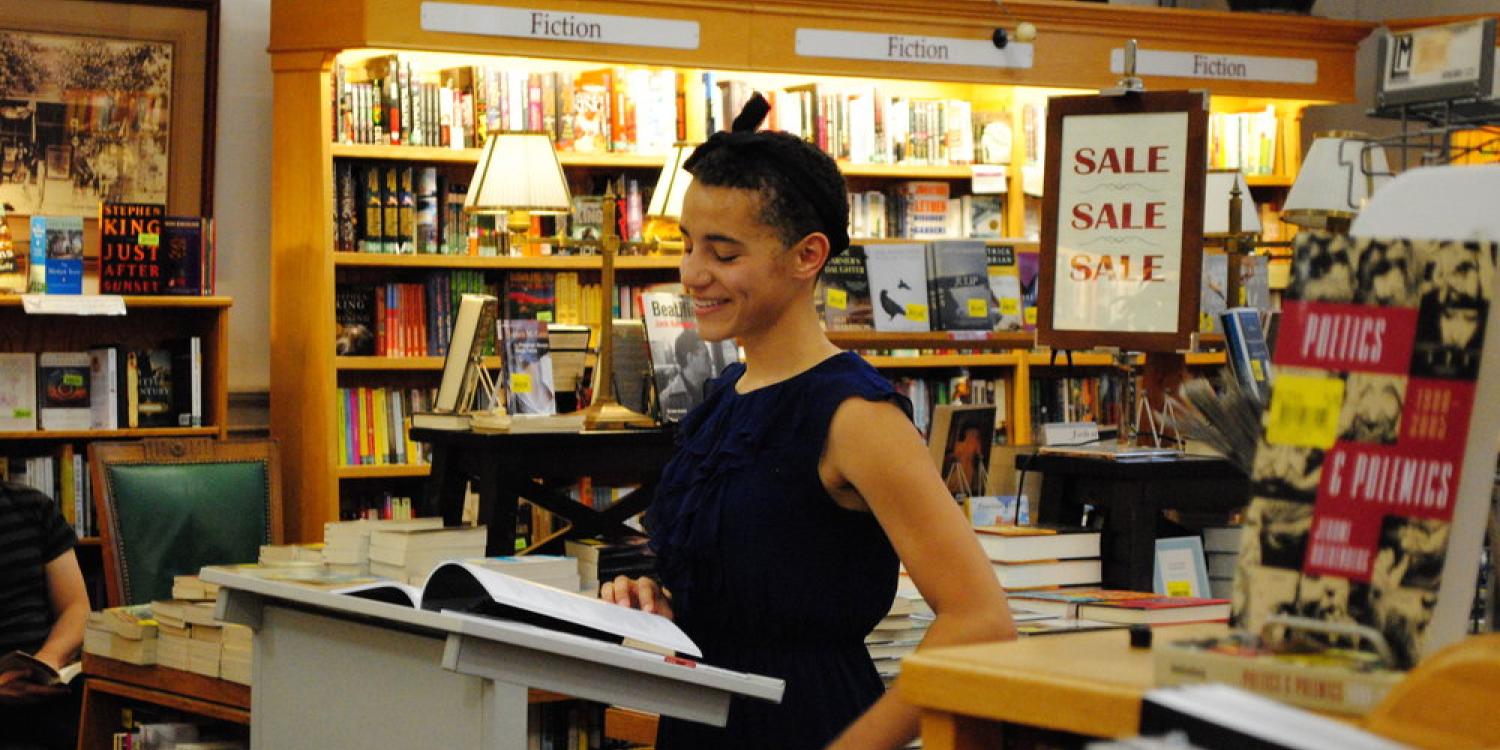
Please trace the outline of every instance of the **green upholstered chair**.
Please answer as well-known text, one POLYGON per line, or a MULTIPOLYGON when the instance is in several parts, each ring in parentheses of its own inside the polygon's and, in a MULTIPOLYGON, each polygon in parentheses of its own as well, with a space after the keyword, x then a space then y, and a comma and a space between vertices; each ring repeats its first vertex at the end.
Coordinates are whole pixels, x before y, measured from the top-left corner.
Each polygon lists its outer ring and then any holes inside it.
POLYGON ((279 465, 275 440, 150 439, 136 442, 96 443, 89 445, 89 459, 100 531, 109 606, 118 606, 171 598, 173 576, 195 574, 205 565, 256 562, 261 544, 280 543, 282 535, 279 465))

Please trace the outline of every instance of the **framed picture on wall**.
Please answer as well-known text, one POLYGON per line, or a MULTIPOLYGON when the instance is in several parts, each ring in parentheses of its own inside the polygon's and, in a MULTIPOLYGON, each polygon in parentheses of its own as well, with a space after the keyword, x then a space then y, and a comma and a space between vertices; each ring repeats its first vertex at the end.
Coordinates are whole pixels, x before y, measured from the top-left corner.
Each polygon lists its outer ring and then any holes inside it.
POLYGON ((1070 96, 1049 99, 1047 115, 1047 150, 1040 255, 1040 290, 1038 304, 1038 343, 1063 350, 1111 346, 1137 351, 1174 351, 1187 348, 1197 328, 1202 247, 1207 93, 1196 91, 1130 93, 1123 96, 1070 96))
POLYGON ((102 201, 166 204, 169 215, 211 215, 212 209, 215 97, 219 0, 48 0, 44 2, 0 0, 0 198, 21 214, 97 216, 102 201))

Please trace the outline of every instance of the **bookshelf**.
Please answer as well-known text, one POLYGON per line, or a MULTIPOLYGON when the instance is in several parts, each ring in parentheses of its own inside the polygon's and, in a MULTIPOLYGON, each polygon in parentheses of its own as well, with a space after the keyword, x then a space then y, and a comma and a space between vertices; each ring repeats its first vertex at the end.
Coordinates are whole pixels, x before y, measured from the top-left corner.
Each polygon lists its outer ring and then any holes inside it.
MULTIPOLYGON (((1011 113, 1013 164, 1021 164, 1026 155, 1020 111, 1054 93, 1111 87, 1110 53, 1134 37, 1145 50, 1292 58, 1314 64, 1317 74, 1310 84, 1145 75, 1150 89, 1209 88, 1214 113, 1262 112, 1272 108, 1280 141, 1272 173, 1249 178, 1258 201, 1276 204, 1290 184, 1298 163, 1300 110, 1311 103, 1352 101, 1354 49, 1373 27, 1358 22, 1054 2, 1007 2, 998 24, 1030 21, 1040 29, 1029 67, 1000 67, 800 55, 795 47, 798 29, 930 36, 934 38, 988 40, 998 18, 989 0, 960 0, 946 4, 941 15, 915 0, 788 0, 748 3, 708 0, 650 4, 602 0, 583 9, 562 0, 478 0, 478 5, 698 22, 696 48, 582 42, 425 29, 418 0, 331 0, 321 3, 272 0, 271 50, 274 78, 272 221, 272 424, 285 450, 288 539, 315 542, 324 522, 338 518, 345 483, 420 477, 426 467, 340 467, 337 389, 354 384, 435 384, 438 359, 340 358, 333 349, 335 285, 349 275, 407 281, 430 269, 475 269, 495 278, 510 270, 594 271, 599 259, 587 256, 547 257, 388 256, 334 251, 334 160, 427 164, 456 175, 477 159, 477 149, 333 143, 330 93, 337 62, 394 53, 432 56, 434 66, 464 65, 503 48, 508 58, 484 57, 499 64, 579 71, 608 66, 647 66, 683 71, 689 83, 702 71, 719 71, 755 86, 837 85, 851 78, 897 95, 960 99, 1011 113)), ((974 367, 1005 378, 1010 413, 1026 414, 1032 378, 1055 375, 1028 335, 998 334, 972 339, 941 333, 895 336, 870 332, 837 332, 831 337, 841 346, 868 352, 911 348, 929 353, 914 357, 871 356, 882 368, 933 370, 974 367)), ((904 180, 942 180, 964 193, 973 170, 966 165, 844 164, 853 191, 904 180)), ((660 154, 562 152, 561 159, 569 176, 626 172, 649 184, 663 160, 660 154)), ((671 256, 624 256, 618 260, 626 282, 670 280, 678 260, 671 256)), ((1021 236, 1025 201, 1005 200, 1006 235, 1021 236)), ((1009 197, 1024 194, 1023 169, 1011 168, 1005 177, 1009 197)), ((687 129, 702 129, 702 111, 691 103, 700 86, 688 91, 687 129)), ((1074 365, 1107 366, 1107 355, 1078 354, 1074 365)), ((1030 425, 1015 420, 1012 442, 1029 442, 1030 425)), ((1222 359, 1197 354, 1191 364, 1209 366, 1222 359)))

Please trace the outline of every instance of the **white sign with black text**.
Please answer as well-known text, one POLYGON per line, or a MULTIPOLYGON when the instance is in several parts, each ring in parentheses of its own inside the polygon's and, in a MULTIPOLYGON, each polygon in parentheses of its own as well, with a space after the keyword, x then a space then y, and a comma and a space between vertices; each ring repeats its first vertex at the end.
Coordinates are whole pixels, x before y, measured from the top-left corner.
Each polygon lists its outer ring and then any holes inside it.
POLYGON ((1033 64, 1034 49, 1031 43, 1012 42, 1004 49, 998 49, 988 40, 982 40, 889 33, 858 32, 809 28, 798 28, 795 37, 795 51, 798 56, 912 63, 1030 69, 1033 64))
POLYGON ((422 2, 420 13, 421 28, 425 31, 474 34, 549 40, 696 50, 700 43, 700 26, 697 21, 604 14, 566 12, 543 9, 498 7, 445 2, 422 2))
MULTIPOLYGON (((1165 76, 1206 79, 1260 81, 1300 84, 1316 84, 1318 79, 1318 62, 1312 59, 1139 49, 1136 56, 1136 76, 1165 76)), ((1116 48, 1111 51, 1111 72, 1118 74, 1123 73, 1124 49, 1116 48)))

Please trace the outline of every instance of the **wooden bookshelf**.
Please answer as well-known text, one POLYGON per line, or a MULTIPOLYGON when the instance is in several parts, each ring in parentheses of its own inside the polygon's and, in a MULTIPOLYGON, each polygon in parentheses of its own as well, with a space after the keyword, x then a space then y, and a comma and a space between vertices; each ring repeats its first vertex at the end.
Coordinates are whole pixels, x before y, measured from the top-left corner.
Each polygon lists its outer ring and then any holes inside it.
MULTIPOLYGON (((435 356, 418 357, 339 356, 336 360, 336 366, 339 371, 440 371, 444 365, 444 358, 435 356)), ((483 366, 492 370, 501 367, 501 360, 497 357, 486 357, 483 366)))
POLYGON ((187 428, 146 428, 103 430, 47 430, 8 432, 0 432, 0 441, 73 441, 118 440, 153 438, 219 437, 223 428, 216 426, 187 428))
MULTIPOLYGON (((996 23, 992 3, 945 4, 942 14, 918 0, 881 0, 855 5, 843 0, 797 0, 749 4, 720 0, 683 0, 666 6, 599 0, 588 7, 590 13, 695 20, 700 30, 696 48, 593 44, 573 41, 436 32, 423 28, 420 0, 272 0, 270 47, 274 79, 271 258, 272 432, 282 443, 289 541, 315 541, 325 522, 339 517, 341 481, 366 476, 376 467, 338 467, 338 389, 348 377, 366 386, 387 378, 412 384, 437 372, 429 359, 408 364, 343 360, 334 355, 334 293, 341 274, 395 278, 416 269, 478 269, 498 275, 511 269, 593 270, 597 257, 485 258, 334 253, 331 227, 334 159, 434 162, 453 173, 476 161, 478 150, 332 144, 329 100, 331 67, 341 53, 368 50, 436 51, 451 62, 458 55, 492 56, 503 48, 508 63, 543 68, 643 65, 680 69, 688 87, 689 128, 702 128, 702 70, 775 79, 777 87, 808 81, 836 85, 845 77, 902 89, 902 96, 967 99, 988 110, 1013 112, 1013 165, 1025 161, 1019 103, 1043 101, 1058 89, 1094 90, 1116 84, 1109 58, 1129 38, 1145 49, 1296 58, 1316 62, 1317 81, 1307 84, 1146 76, 1151 89, 1208 88, 1216 111, 1255 111, 1274 103, 1286 143, 1295 144, 1297 116, 1306 104, 1354 100, 1353 55, 1371 24, 1313 18, 1076 3, 1008 1, 1009 17, 1033 22, 1041 32, 1031 65, 1023 69, 799 56, 795 41, 798 28, 895 33, 988 41, 996 23)), ((833 337, 840 346, 855 349, 976 350, 974 355, 927 354, 934 366, 990 366, 1005 369, 1013 414, 1028 403, 1031 368, 1047 366, 1032 353, 1030 337, 967 340, 934 333, 911 338, 839 333, 833 337)), ((867 190, 885 180, 965 180, 968 166, 846 165, 843 171, 867 190)), ((648 175, 663 162, 657 154, 562 154, 566 170, 637 170, 648 175)), ((621 256, 618 269, 641 275, 624 282, 663 280, 680 259, 673 256, 621 256)), ((569 0, 472 0, 480 5, 576 12, 569 0)), ((1252 178, 1251 183, 1269 189, 1289 184, 1298 160, 1289 152, 1273 178, 1252 178)), ((1006 235, 1020 235, 1024 200, 1006 200, 1006 235)), ((1021 170, 1012 168, 1006 177, 1009 196, 1022 195, 1021 170)), ((1074 354, 1074 364, 1109 365, 1108 355, 1074 354)))
POLYGON ((971 367, 1013 367, 1021 360, 1017 354, 932 354, 912 356, 864 356, 865 360, 876 368, 893 370, 912 369, 933 369, 971 367))
POLYGON ((429 464, 386 464, 384 465, 361 465, 357 466, 341 465, 337 467, 337 476, 341 479, 371 479, 414 478, 425 477, 430 474, 431 468, 429 464))

